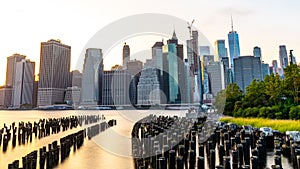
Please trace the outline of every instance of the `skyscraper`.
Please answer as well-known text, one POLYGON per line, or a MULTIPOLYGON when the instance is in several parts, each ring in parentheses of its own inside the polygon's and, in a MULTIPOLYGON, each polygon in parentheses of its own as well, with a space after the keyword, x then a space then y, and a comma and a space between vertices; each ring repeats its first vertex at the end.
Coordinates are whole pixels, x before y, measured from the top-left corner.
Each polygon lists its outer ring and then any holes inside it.
POLYGON ((235 58, 234 61, 234 80, 240 88, 242 90, 245 92, 246 91, 246 87, 249 86, 254 79, 261 81, 262 79, 261 67, 261 63, 260 58, 252 56, 242 56, 238 58, 235 58))
POLYGON ((18 54, 14 54, 11 56, 7 57, 7 62, 6 79, 6 86, 12 87, 14 86, 16 71, 16 66, 17 62, 20 62, 21 60, 26 58, 26 56, 18 54))
POLYGON ((273 60, 272 63, 273 70, 273 74, 277 74, 278 72, 278 64, 277 60, 273 60))
POLYGON ((40 62, 39 80, 38 91, 38 98, 37 105, 40 106, 51 105, 64 102, 64 94, 65 90, 68 86, 70 84, 69 80, 70 72, 71 50, 70 46, 62 44, 60 40, 54 40, 52 39, 48 41, 41 43, 40 62))
POLYGON ((232 83, 233 80, 231 76, 232 75, 231 70, 229 66, 229 59, 228 57, 225 57, 221 58, 221 60, 222 64, 223 62, 224 73, 225 87, 226 87, 231 83, 232 83))
POLYGON ((81 105, 88 105, 92 106, 96 105, 99 101, 99 93, 101 89, 99 89, 99 82, 100 84, 102 79, 99 79, 99 72, 104 70, 103 69, 103 58, 102 49, 90 48, 86 50, 85 58, 83 68, 82 79, 81 100, 81 105))
POLYGON ((156 42, 152 47, 152 58, 154 62, 154 67, 157 68, 160 73, 161 77, 163 73, 162 69, 163 71, 163 61, 162 46, 164 46, 164 43, 162 42, 156 42))
POLYGON ((289 58, 290 60, 290 64, 297 64, 295 56, 293 54, 293 50, 290 50, 289 58))
POLYGON ((214 96, 216 96, 218 93, 220 91, 224 89, 225 89, 224 72, 223 63, 219 62, 210 62, 207 67, 207 72, 209 76, 211 89, 211 94, 214 96))
POLYGON ((261 48, 257 46, 255 48, 254 46, 253 52, 253 56, 255 57, 259 57, 260 59, 262 55, 261 54, 261 48))
POLYGON ((285 69, 288 65, 288 57, 286 47, 285 45, 280 45, 279 48, 279 55, 280 65, 282 69, 285 69))
POLYGON ((23 105, 27 104, 32 107, 33 103, 33 98, 34 82, 34 78, 35 62, 30 62, 32 61, 23 59, 22 61, 16 63, 16 69, 15 80, 13 90, 13 106, 18 108, 23 105))
POLYGON ((169 103, 175 103, 177 99, 178 93, 179 95, 178 86, 178 68, 177 49, 177 44, 175 44, 179 41, 176 42, 177 38, 175 33, 174 31, 172 39, 168 40, 168 44, 164 47, 164 53, 167 53, 168 71, 168 76, 169 76, 168 80, 169 86, 169 100, 168 98, 169 103))
POLYGON ((125 41, 123 48, 123 69, 126 70, 127 68, 127 62, 131 61, 130 60, 130 49, 129 45, 125 44, 127 43, 125 41))
POLYGON ((190 65, 187 58, 186 60, 185 58, 184 63, 184 78, 182 82, 182 83, 186 85, 180 89, 181 95, 181 99, 182 103, 191 103, 193 102, 192 95, 193 94, 192 87, 192 78, 193 74, 190 69, 190 65))
POLYGON ((233 21, 231 17, 231 24, 232 30, 229 32, 228 37, 229 48, 230 56, 230 67, 232 67, 234 63, 233 60, 234 58, 238 58, 240 55, 239 37, 238 33, 235 30, 234 32, 233 25, 233 21))
MULTIPOLYGON (((7 57, 7 62, 6 79, 6 87, 10 89, 5 90, 5 91, 9 91, 6 94, 11 94, 10 98, 12 99, 9 104, 10 105, 12 105, 14 101, 13 99, 14 97, 14 91, 13 93, 14 86, 16 74, 16 66, 17 62, 20 62, 21 60, 26 58, 26 56, 22 55, 16 53, 11 56, 7 57), (11 89, 13 91, 11 92, 9 92, 11 89)), ((7 102, 7 99, 6 100, 7 102)))
POLYGON ((143 63, 141 61, 137 60, 132 60, 127 63, 127 70, 130 75, 131 75, 131 79, 129 93, 130 101, 132 105, 138 104, 137 103, 137 87, 141 74, 143 66, 143 63))
POLYGON ((269 64, 262 63, 262 80, 264 80, 265 76, 270 75, 270 73, 269 64))
POLYGON ((141 105, 156 105, 161 104, 160 88, 159 77, 159 72, 157 68, 153 68, 152 66, 145 66, 141 73, 141 75, 137 88, 138 93, 137 96, 137 103, 141 105))
POLYGON ((215 59, 213 60, 218 61, 222 61, 220 60, 224 57, 228 57, 226 55, 227 51, 226 53, 225 42, 225 40, 216 40, 215 43, 215 59))

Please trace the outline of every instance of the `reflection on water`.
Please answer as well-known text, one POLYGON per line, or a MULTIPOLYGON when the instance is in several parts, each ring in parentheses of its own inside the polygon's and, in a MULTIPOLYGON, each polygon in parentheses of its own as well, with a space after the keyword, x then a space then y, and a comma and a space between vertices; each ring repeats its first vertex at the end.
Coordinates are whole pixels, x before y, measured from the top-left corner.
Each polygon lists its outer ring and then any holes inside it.
MULTIPOLYGON (((186 111, 175 111, 139 110, 138 111, 132 110, 116 110, 94 111, 77 110, 61 111, 39 111, 34 110, 30 111, 0 111, 0 128, 2 128, 4 124, 9 125, 13 122, 18 122, 22 121, 26 122, 30 121, 31 122, 37 121, 42 118, 56 118, 70 116, 70 115, 95 114, 104 115, 107 121, 111 119, 117 119, 117 125, 100 134, 91 140, 86 139, 82 147, 75 152, 71 151, 70 156, 62 163, 56 167, 61 169, 70 168, 76 169, 78 168, 83 169, 87 168, 89 169, 93 168, 110 169, 130 169, 135 168, 131 156, 131 131, 135 122, 148 115, 155 113, 167 115, 174 115, 181 116, 185 115, 186 111)), ((7 168, 8 164, 16 160, 20 160, 20 166, 21 164, 21 158, 27 154, 51 143, 56 140, 58 140, 63 137, 80 130, 82 128, 78 127, 78 128, 63 132, 40 139, 33 139, 32 142, 24 145, 18 145, 14 148, 12 148, 12 142, 10 142, 7 152, 3 153, 1 146, 0 159, 0 168, 7 168)), ((272 154, 268 153, 268 159, 267 166, 271 166, 273 163, 273 158, 272 154)), ((289 168, 290 164, 287 164, 287 161, 284 157, 282 162, 285 167, 289 168)))

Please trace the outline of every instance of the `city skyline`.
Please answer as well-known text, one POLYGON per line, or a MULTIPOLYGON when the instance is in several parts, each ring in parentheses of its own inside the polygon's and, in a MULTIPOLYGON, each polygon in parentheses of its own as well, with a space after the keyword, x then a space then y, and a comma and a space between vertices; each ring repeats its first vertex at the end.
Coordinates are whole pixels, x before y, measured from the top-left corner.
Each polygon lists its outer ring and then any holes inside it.
MULTIPOLYGON (((299 27, 299 23, 292 22, 297 19, 296 7, 299 2, 285 3, 281 1, 272 1, 272 6, 268 2, 254 1, 250 1, 237 5, 236 0, 221 2, 192 1, 191 3, 178 2, 174 2, 174 6, 181 9, 174 12, 166 10, 167 2, 164 2, 152 11, 148 6, 156 3, 144 4, 138 3, 134 1, 131 3, 137 3, 138 8, 122 4, 126 2, 117 2, 121 7, 128 10, 119 10, 123 13, 115 12, 120 8, 115 6, 115 1, 106 2, 101 6, 114 7, 112 11, 105 9, 96 11, 96 7, 99 2, 91 1, 76 1, 72 3, 68 3, 68 1, 59 1, 59 5, 54 1, 42 3, 38 1, 31 0, 26 2, 19 1, 16 5, 14 2, 2 2, 0 11, 1 16, 6 16, 2 21, 2 25, 5 25, 0 33, 2 38, 0 46, 1 69, 0 80, 0 86, 5 84, 6 57, 13 55, 15 53, 26 55, 28 59, 36 62, 36 70, 38 70, 39 60, 39 43, 52 38, 57 38, 61 39, 63 43, 72 46, 72 50, 71 69, 73 70, 79 56, 83 49, 84 45, 93 34, 106 25, 113 21, 133 14, 149 12, 152 13, 163 13, 175 16, 188 21, 195 19, 195 26, 208 38, 212 45, 216 39, 227 39, 227 35, 230 30, 230 14, 234 19, 234 28, 239 34, 240 41, 241 55, 251 55, 254 46, 259 46, 262 50, 262 57, 265 62, 271 64, 272 60, 279 60, 278 45, 286 45, 288 50, 293 49, 297 60, 299 60, 298 54, 300 50, 298 46, 300 40, 297 37, 297 31, 299 27), (59 17, 61 12, 68 13, 70 23, 66 24, 64 17, 59 17), (34 14, 37 13, 43 13, 44 20, 34 14), (87 27, 84 25, 87 21, 91 24, 87 27), (50 12, 55 8, 57 13, 50 12), (281 8, 284 5, 290 8, 281 8), (19 27, 23 25, 28 25, 25 27, 19 27), (195 11, 202 11, 196 14, 195 11), (11 13, 8 16, 4 13, 11 13), (194 3, 196 5, 188 5, 194 3), (257 3, 261 4, 258 7, 257 3)), ((128 44, 132 47, 131 52, 133 54, 145 47, 128 42, 128 44)), ((116 47, 116 51, 111 51, 113 56, 117 54, 120 59, 123 51, 116 47)), ((225 42, 227 49, 229 42, 225 42)))

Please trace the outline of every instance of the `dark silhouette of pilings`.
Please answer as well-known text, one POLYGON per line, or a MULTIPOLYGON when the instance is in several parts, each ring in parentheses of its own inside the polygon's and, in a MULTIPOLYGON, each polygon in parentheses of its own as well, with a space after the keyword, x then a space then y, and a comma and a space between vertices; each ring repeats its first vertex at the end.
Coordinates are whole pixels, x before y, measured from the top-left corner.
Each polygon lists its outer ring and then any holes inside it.
MULTIPOLYGON (((109 120, 109 124, 106 122, 101 122, 100 124, 96 124, 92 126, 69 135, 60 139, 59 141, 60 145, 58 145, 58 141, 55 141, 50 144, 39 149, 39 159, 38 156, 38 151, 36 150, 28 154, 22 158, 22 169, 36 169, 38 163, 40 168, 41 169, 45 169, 43 168, 50 169, 55 168, 59 163, 64 161, 65 159, 69 157, 71 150, 75 151, 80 148, 83 144, 86 136, 87 135, 91 138, 106 130, 108 128, 113 126, 117 124, 116 120, 109 120), (105 126, 102 129, 101 126, 105 126)), ((19 161, 15 159, 14 163, 8 164, 8 169, 19 169, 19 161)), ((80 120, 79 123, 75 121, 71 122, 65 119, 66 123, 70 123, 70 126, 76 127, 78 124, 83 122, 83 120, 80 120)), ((91 118, 95 120, 89 120, 89 122, 95 122, 96 120, 95 118, 91 118)), ((90 118, 82 115, 81 119, 90 118)), ((58 129, 55 131, 59 131, 58 129)))

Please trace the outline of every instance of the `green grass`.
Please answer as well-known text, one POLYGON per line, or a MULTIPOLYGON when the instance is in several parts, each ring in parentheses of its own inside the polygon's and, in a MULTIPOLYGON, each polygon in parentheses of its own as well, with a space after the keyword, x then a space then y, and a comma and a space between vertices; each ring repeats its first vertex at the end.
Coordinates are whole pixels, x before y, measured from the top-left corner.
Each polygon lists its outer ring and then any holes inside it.
POLYGON ((265 127, 270 127, 274 130, 277 130, 281 132, 292 131, 300 131, 300 120, 275 120, 259 118, 238 118, 224 117, 226 118, 221 118, 220 121, 228 123, 234 123, 238 125, 250 125, 253 127, 258 127, 256 128, 265 127))

